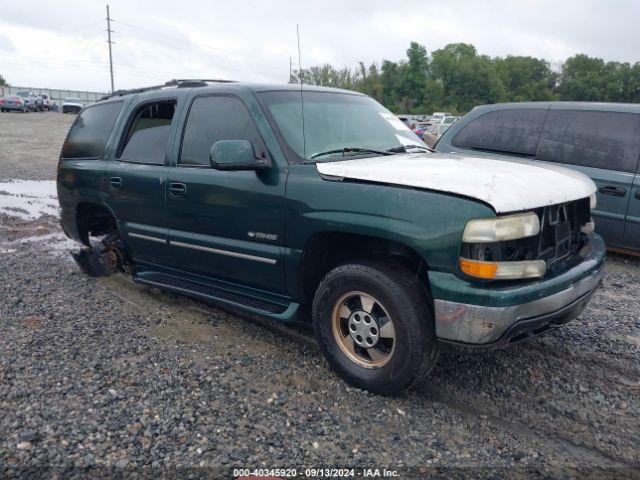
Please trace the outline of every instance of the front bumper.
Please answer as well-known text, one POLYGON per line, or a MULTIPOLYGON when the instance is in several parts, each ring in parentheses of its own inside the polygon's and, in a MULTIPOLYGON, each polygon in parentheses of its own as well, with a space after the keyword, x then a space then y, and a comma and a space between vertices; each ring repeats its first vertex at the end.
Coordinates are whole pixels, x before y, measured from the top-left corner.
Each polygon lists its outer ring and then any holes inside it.
POLYGON ((478 347, 499 347, 543 333, 551 328, 559 326, 577 317, 586 306, 593 293, 601 284, 604 272, 603 267, 606 249, 603 240, 594 234, 581 254, 584 258, 579 264, 555 277, 530 284, 513 288, 490 288, 479 286, 473 286, 460 280, 458 285, 450 280, 444 284, 445 288, 435 288, 434 298, 436 333, 440 341, 478 347), (469 298, 473 298, 477 302, 469 303, 449 300, 466 292, 469 298))

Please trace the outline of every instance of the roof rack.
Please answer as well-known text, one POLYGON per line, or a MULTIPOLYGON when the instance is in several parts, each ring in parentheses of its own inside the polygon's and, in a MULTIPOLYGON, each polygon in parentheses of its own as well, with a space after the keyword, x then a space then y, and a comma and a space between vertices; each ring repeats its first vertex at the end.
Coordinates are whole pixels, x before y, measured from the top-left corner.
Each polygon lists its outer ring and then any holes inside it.
POLYGON ((183 87, 206 86, 207 83, 235 83, 237 82, 232 80, 216 79, 174 79, 165 83, 166 86, 177 86, 178 88, 183 87))
POLYGON ((232 80, 216 79, 172 79, 161 85, 122 90, 117 90, 100 98, 99 101, 105 100, 110 98, 133 94, 142 93, 148 91, 157 90, 168 87, 187 88, 205 86, 209 83, 236 83, 232 80))

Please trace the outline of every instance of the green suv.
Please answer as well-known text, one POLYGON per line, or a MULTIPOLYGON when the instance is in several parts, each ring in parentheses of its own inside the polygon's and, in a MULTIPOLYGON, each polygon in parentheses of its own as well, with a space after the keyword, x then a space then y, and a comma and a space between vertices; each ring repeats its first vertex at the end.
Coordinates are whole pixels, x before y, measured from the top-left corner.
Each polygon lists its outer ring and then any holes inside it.
POLYGON ((293 85, 258 85, 202 80, 180 80, 158 87, 120 92, 82 110, 70 130, 62 150, 57 176, 62 225, 67 235, 87 245, 108 269, 130 272, 135 281, 212 302, 234 310, 286 322, 311 320, 318 342, 331 367, 353 385, 385 394, 406 389, 431 370, 442 346, 500 347, 538 335, 578 316, 602 281, 605 248, 600 237, 593 233, 594 183, 582 174, 556 166, 432 152, 398 118, 369 97, 349 91, 293 85))

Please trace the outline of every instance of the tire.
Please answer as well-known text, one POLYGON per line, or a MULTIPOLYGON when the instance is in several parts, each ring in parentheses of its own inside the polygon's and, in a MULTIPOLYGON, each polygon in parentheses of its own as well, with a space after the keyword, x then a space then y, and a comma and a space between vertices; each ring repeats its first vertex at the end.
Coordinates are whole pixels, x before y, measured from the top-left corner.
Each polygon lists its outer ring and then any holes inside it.
POLYGON ((312 312, 314 331, 323 353, 332 369, 350 384, 383 395, 397 394, 409 388, 428 374, 436 363, 438 353, 434 325, 433 303, 427 290, 415 280, 415 275, 399 264, 376 262, 360 262, 342 265, 329 272, 320 283, 314 298, 312 312), (389 329, 385 322, 387 318, 391 319, 393 328, 389 329), (374 345, 369 348, 362 348, 367 345, 374 345))

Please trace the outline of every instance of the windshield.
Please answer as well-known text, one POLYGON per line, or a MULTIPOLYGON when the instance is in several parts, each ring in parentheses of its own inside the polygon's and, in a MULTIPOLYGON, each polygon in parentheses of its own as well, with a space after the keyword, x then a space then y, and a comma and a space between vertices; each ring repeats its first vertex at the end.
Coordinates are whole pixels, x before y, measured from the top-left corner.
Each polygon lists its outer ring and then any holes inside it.
POLYGON ((74 102, 79 103, 82 101, 78 98, 73 97, 72 97, 65 98, 64 102, 74 102))
POLYGON ((427 148, 425 144, 397 117, 368 96, 343 93, 302 91, 295 91, 259 92, 259 97, 269 111, 285 141, 295 153, 304 159, 317 161, 330 160, 336 157, 372 155, 392 149, 400 149, 412 145, 427 148))

